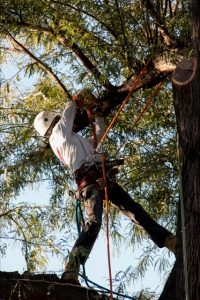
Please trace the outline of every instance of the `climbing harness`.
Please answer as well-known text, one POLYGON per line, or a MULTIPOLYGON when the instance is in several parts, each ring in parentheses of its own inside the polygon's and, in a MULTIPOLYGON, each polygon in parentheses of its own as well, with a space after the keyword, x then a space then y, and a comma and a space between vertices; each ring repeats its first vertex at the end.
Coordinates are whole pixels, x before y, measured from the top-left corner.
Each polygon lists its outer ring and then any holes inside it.
MULTIPOLYGON (((98 161, 100 162, 96 162, 93 164, 88 166, 87 164, 83 165, 80 169, 76 170, 74 174, 74 178, 80 190, 91 184, 96 184, 98 183, 100 178, 102 178, 102 162, 98 161)), ((107 160, 105 161, 106 173, 110 178, 116 174, 115 169, 116 171, 116 166, 119 166, 124 164, 124 159, 118 159, 114 160, 107 160)))

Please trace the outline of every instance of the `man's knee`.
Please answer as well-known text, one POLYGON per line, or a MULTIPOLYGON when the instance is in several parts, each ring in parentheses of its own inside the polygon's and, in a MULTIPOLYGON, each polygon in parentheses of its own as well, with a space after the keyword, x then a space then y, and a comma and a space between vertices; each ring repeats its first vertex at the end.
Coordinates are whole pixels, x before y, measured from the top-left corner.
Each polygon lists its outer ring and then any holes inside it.
POLYGON ((102 197, 102 192, 100 188, 97 184, 92 184, 88 186, 83 189, 82 193, 83 199, 87 200, 88 199, 96 199, 102 197))
POLYGON ((97 220, 93 221, 89 221, 87 222, 89 226, 90 230, 90 234, 95 235, 97 236, 101 228, 101 219, 98 220, 96 221, 97 220))
POLYGON ((87 191, 85 191, 84 208, 85 206, 86 213, 88 217, 88 222, 91 224, 93 222, 101 225, 102 214, 103 210, 103 198, 101 193, 98 188, 94 185, 92 187, 88 187, 87 191))

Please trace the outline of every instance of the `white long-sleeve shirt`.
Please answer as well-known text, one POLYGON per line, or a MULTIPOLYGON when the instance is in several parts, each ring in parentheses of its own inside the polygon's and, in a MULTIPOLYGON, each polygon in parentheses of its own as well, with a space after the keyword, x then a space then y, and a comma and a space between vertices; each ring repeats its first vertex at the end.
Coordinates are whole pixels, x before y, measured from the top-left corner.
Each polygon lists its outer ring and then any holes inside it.
MULTIPOLYGON (((65 109, 61 118, 55 126, 49 139, 50 144, 52 149, 55 154, 62 162, 62 163, 68 167, 74 172, 81 167, 84 163, 88 162, 88 164, 98 160, 99 160, 99 155, 94 153, 94 148, 89 139, 83 137, 76 133, 72 131, 75 116, 76 112, 76 105, 75 101, 71 101, 66 104, 65 109)), ((104 117, 96 117, 95 122, 96 120, 96 133, 98 141, 100 140, 104 132, 104 117)))

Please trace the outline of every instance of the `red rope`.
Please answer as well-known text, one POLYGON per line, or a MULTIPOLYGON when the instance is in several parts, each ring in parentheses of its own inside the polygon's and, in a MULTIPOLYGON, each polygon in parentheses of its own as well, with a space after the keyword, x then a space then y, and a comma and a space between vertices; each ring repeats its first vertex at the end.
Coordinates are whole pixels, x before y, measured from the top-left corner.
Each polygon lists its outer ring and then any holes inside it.
POLYGON ((108 266, 109 274, 110 292, 110 300, 113 300, 113 295, 112 278, 111 264, 110 251, 110 247, 109 230, 109 203, 108 188, 106 176, 105 165, 105 160, 104 153, 101 154, 102 168, 102 173, 104 181, 105 187, 104 186, 105 194, 106 212, 106 231, 107 249, 108 266))

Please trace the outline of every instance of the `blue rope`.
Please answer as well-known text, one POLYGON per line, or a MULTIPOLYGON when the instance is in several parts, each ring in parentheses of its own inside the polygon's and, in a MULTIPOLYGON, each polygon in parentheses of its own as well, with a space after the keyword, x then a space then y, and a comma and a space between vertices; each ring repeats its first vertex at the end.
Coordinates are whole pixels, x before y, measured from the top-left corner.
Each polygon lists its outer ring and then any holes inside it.
MULTIPOLYGON (((79 275, 78 276, 82 277, 85 282, 89 288, 93 288, 90 286, 88 286, 88 282, 93 285, 93 287, 96 287, 100 290, 98 290, 95 288, 95 291, 103 293, 104 291, 104 293, 108 293, 109 295, 110 291, 109 289, 98 284, 89 279, 85 276, 86 275, 81 273, 71 270, 66 271, 72 273, 79 275)), ((113 294, 120 297, 124 297, 122 298, 125 299, 138 300, 134 297, 133 297, 120 293, 113 291, 113 294)))
POLYGON ((81 230, 81 226, 82 212, 80 202, 80 201, 77 197, 76 202, 76 222, 78 234, 80 237, 81 230))
MULTIPOLYGON (((87 280, 86 285, 88 281, 89 283, 93 284, 92 285, 97 287, 98 288, 100 289, 98 290, 102 292, 102 290, 106 293, 110 293, 110 290, 94 282, 87 278, 86 278, 84 274, 78 273, 78 275, 82 277, 86 282, 87 280)), ((126 299, 136 300, 136 298, 120 293, 113 291, 113 294, 117 296, 124 297, 122 298, 126 299)), ((96 288, 95 290, 97 291, 96 288)))

